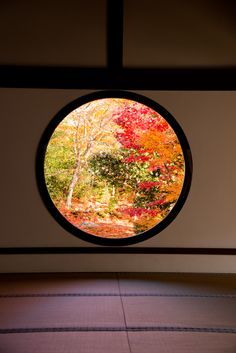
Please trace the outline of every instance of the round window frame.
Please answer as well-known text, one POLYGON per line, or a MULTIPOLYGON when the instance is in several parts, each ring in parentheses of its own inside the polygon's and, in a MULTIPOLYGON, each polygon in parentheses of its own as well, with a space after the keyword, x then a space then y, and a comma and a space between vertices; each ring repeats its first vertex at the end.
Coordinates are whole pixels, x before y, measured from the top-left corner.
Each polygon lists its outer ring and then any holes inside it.
POLYGON ((47 126, 42 135, 37 148, 35 169, 36 173, 36 179, 38 190, 44 204, 51 215, 61 227, 74 236, 84 241, 98 245, 111 246, 122 246, 131 245, 142 242, 156 236, 168 226, 177 216, 181 210, 187 198, 190 189, 192 178, 192 155, 188 141, 183 130, 175 118, 165 108, 155 101, 147 97, 134 92, 118 90, 105 90, 103 91, 98 91, 84 95, 74 100, 62 108, 52 119, 47 126), (105 98, 119 98, 128 99, 146 105, 161 115, 169 124, 177 136, 183 152, 185 164, 185 169, 184 180, 181 192, 173 208, 163 220, 155 226, 148 230, 139 234, 125 238, 105 238, 93 235, 82 230, 76 227, 68 221, 60 212, 54 204, 51 198, 46 185, 44 171, 44 164, 46 151, 48 144, 55 129, 65 117, 75 109, 87 103, 96 100, 105 98))

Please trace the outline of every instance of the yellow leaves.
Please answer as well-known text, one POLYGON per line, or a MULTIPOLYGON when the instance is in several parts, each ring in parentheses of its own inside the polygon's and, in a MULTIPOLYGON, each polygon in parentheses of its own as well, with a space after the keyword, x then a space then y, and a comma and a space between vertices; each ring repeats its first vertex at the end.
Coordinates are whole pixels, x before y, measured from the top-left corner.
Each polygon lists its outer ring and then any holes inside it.
POLYGON ((101 99, 89 102, 77 108, 67 115, 62 122, 58 125, 52 138, 49 144, 70 146, 79 159, 80 158, 84 157, 88 158, 91 153, 96 153, 105 149, 112 150, 116 150, 119 148, 119 144, 115 137, 114 132, 117 128, 117 126, 113 120, 113 112, 115 108, 125 103, 119 99, 114 99, 110 98, 108 99, 101 99))

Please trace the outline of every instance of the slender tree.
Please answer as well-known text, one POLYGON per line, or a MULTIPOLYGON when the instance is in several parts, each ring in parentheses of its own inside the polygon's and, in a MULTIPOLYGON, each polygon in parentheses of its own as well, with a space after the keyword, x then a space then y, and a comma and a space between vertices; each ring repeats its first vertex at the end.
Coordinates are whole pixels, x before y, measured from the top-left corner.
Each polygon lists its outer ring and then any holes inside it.
POLYGON ((73 175, 69 187, 66 202, 66 206, 69 210, 71 207, 74 189, 79 180, 82 171, 86 168, 88 160, 91 154, 103 149, 105 146, 108 150, 113 147, 117 142, 113 135, 113 116, 112 114, 120 102, 115 99, 100 99, 102 100, 97 100, 84 105, 73 111, 67 118, 70 123, 74 125, 75 128, 73 137, 74 143, 75 163, 73 175))

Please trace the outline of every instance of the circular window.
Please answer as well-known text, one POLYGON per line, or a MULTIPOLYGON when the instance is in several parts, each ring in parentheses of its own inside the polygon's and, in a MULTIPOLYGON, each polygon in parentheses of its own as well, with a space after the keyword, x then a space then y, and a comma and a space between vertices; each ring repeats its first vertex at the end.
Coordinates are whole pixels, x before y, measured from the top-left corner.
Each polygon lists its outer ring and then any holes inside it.
POLYGON ((134 93, 118 91, 103 91, 87 95, 74 101, 62 109, 50 123, 46 129, 39 144, 36 163, 37 179, 40 193, 49 211, 64 228, 81 239, 98 244, 109 245, 127 245, 136 243, 154 236, 166 227, 176 216, 183 205, 189 191, 192 171, 192 163, 190 149, 186 138, 181 128, 172 115, 157 103, 143 96, 134 93))

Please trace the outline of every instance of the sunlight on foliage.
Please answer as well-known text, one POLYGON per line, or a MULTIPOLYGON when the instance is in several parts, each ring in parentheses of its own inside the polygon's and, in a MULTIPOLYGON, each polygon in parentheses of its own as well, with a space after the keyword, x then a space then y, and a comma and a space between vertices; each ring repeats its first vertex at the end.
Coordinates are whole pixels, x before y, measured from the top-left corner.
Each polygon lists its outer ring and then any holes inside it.
POLYGON ((52 201, 64 217, 76 227, 88 233, 105 238, 124 238, 137 235, 153 227, 164 219, 175 205, 181 192, 184 180, 185 168, 183 152, 176 134, 164 118, 154 110, 140 103, 126 99, 114 98, 107 98, 93 101, 83 105, 73 111, 62 120, 53 133, 47 147, 44 168, 46 183, 52 201))

